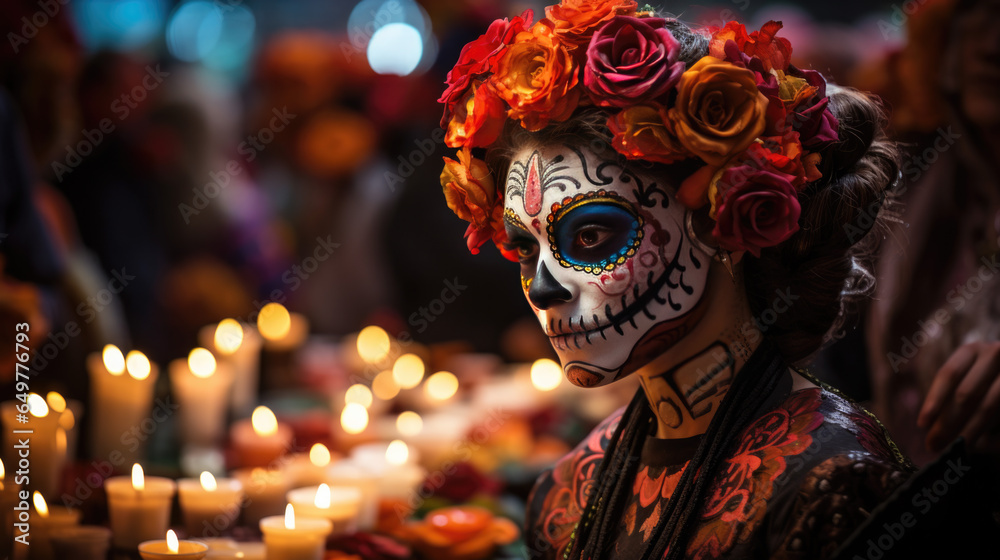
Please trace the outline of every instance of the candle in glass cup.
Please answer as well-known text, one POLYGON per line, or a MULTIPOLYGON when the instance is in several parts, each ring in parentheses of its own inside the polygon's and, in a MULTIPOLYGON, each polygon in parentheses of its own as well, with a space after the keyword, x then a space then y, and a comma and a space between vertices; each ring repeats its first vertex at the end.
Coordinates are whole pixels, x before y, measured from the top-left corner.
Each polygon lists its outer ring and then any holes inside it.
POLYGON ((181 441, 188 445, 210 447, 218 443, 223 437, 230 389, 233 381, 232 371, 228 363, 217 363, 211 352, 204 348, 191 349, 187 360, 179 359, 171 361, 169 368, 172 390, 178 401, 179 407, 179 428, 181 441))
POLYGON ((106 560, 111 538, 111 531, 105 527, 89 525, 84 525, 61 530, 51 535, 50 541, 55 558, 72 558, 76 560, 106 560))
POLYGON ((51 542, 52 536, 67 529, 78 525, 81 513, 77 510, 58 506, 49 508, 42 495, 37 491, 33 492, 33 501, 36 513, 32 518, 30 524, 30 544, 28 548, 30 560, 55 560, 56 558, 51 542))
POLYGON ((208 547, 205 543, 187 540, 179 540, 173 530, 167 530, 165 539, 143 541, 137 547, 142 560, 199 560, 205 557, 208 551, 208 547))
POLYGON ((230 405, 237 418, 249 415, 257 401, 259 380, 261 337, 254 326, 241 323, 233 319, 225 319, 217 324, 204 326, 199 333, 199 341, 202 346, 210 349, 220 362, 229 364, 233 372, 233 383, 230 395, 230 405))
POLYGON ((238 467, 265 467, 286 453, 292 443, 292 431, 290 427, 277 421, 272 411, 264 406, 258 406, 254 411, 250 419, 240 421, 233 425, 230 434, 234 460, 238 467))
POLYGON ((109 515, 114 547, 133 550, 141 542, 155 539, 160 535, 165 533, 169 525, 172 499, 176 489, 175 481, 161 477, 145 477, 140 464, 133 464, 131 477, 121 476, 108 478, 104 484, 108 500, 109 515))
POLYGON ((266 549, 266 559, 271 560, 321 560, 324 554, 326 538, 332 531, 332 523, 327 519, 307 517, 296 518, 293 504, 287 504, 284 516, 273 516, 262 519, 260 525, 266 549))
POLYGON ((245 496, 243 512, 243 524, 251 526, 267 516, 277 515, 281 513, 286 503, 285 498, 286 494, 290 488, 288 477, 280 470, 271 470, 260 468, 240 469, 233 472, 233 476, 241 483, 245 496))
POLYGON ((242 484, 238 480, 230 478, 217 479, 210 473, 204 470, 198 479, 188 478, 178 480, 179 500, 187 536, 192 538, 216 536, 230 529, 233 525, 240 512, 243 495, 242 484))
POLYGON ((145 452, 142 440, 138 445, 126 445, 122 441, 128 432, 140 426, 149 416, 153 401, 153 395, 159 369, 140 352, 131 350, 126 358, 115 345, 106 345, 101 355, 91 354, 86 360, 91 382, 90 420, 91 424, 91 456, 105 461, 114 455, 116 464, 137 462, 145 452))
POLYGON ((358 488, 346 486, 331 486, 324 483, 316 486, 297 488, 287 493, 287 500, 301 516, 323 518, 331 520, 333 534, 341 534, 354 532, 357 528, 357 522, 362 499, 362 492, 358 488))

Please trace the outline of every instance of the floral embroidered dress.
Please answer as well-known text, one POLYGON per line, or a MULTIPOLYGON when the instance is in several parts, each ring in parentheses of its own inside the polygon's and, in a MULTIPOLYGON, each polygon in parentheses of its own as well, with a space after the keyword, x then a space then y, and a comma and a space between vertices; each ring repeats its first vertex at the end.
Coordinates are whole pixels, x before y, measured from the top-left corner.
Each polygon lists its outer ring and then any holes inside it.
MULTIPOLYGON (((813 559, 827 557, 864 521, 873 508, 907 478, 909 467, 896 458, 882 428, 860 407, 823 388, 811 388, 791 392, 790 374, 761 408, 761 413, 742 433, 733 452, 726 459, 698 513, 699 520, 688 541, 687 557, 695 559, 742 558, 813 559)), ((540 477, 529 499, 526 536, 530 558, 561 558, 585 506, 585 498, 595 485, 594 475, 623 411, 619 410, 594 430, 578 447, 540 477)), ((667 441, 647 435, 611 559, 638 559, 701 437, 667 441)))

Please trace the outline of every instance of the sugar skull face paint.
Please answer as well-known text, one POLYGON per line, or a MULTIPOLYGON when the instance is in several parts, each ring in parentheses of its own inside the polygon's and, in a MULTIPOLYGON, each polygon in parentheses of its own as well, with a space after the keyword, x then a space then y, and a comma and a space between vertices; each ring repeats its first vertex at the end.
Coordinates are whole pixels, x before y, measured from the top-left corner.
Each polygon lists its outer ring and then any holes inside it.
POLYGON ((691 242, 684 226, 687 210, 674 199, 673 190, 656 178, 621 167, 616 160, 601 160, 588 149, 552 146, 525 150, 516 153, 506 179, 504 219, 508 237, 521 262, 522 288, 561 361, 568 380, 585 388, 606 384, 633 372, 678 342, 700 317, 710 257, 691 242))

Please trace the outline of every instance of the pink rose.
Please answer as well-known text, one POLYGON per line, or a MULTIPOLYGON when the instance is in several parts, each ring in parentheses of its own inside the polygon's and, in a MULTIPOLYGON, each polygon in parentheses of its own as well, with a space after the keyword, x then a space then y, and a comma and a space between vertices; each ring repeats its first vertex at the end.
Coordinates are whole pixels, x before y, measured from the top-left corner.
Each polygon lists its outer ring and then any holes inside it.
POLYGON ((660 18, 638 18, 626 16, 616 16, 594 34, 587 49, 587 59, 584 74, 584 84, 595 104, 605 107, 626 107, 661 97, 677 83, 684 70, 684 63, 677 60, 680 46, 665 26, 665 20, 660 18))
POLYGON ((721 173, 718 183, 718 205, 713 235, 723 249, 734 251, 746 250, 759 258, 761 248, 774 246, 786 240, 799 229, 798 222, 801 210, 795 189, 791 182, 792 177, 769 169, 763 169, 751 164, 727 168, 721 173))

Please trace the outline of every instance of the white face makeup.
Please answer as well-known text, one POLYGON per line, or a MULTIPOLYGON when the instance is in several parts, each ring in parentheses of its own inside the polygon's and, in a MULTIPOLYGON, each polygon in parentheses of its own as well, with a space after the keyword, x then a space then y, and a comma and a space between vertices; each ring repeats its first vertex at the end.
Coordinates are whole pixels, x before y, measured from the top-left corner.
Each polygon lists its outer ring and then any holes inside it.
POLYGON ((584 388, 602 385, 626 376, 667 350, 688 332, 701 315, 701 302, 707 281, 710 257, 690 241, 684 224, 687 210, 675 200, 673 190, 652 176, 624 169, 614 160, 601 160, 588 149, 550 146, 539 149, 525 149, 516 154, 506 178, 504 218, 507 234, 521 261, 522 288, 559 357, 568 380, 584 388))

